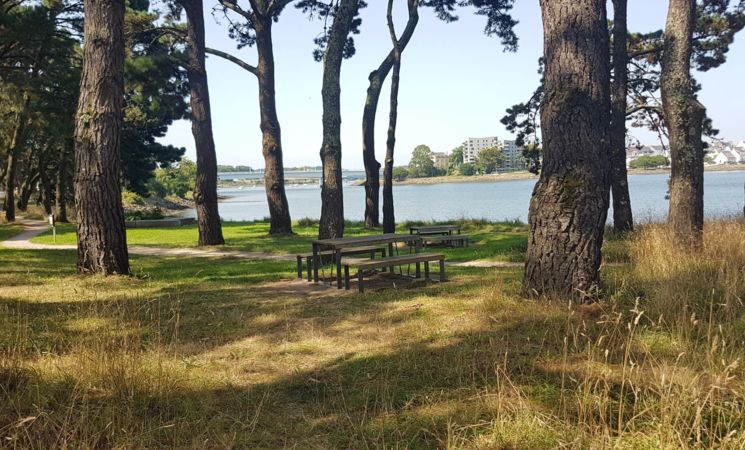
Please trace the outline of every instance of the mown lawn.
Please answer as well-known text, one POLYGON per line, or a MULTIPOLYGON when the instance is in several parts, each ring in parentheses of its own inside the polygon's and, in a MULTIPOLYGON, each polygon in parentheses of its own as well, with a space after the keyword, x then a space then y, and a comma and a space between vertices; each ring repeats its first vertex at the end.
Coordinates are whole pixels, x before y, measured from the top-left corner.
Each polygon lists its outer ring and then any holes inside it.
POLYGON ((461 448, 465 449, 604 448, 742 448, 745 443, 745 386, 741 362, 745 357, 745 314, 740 300, 745 293, 745 224, 707 224, 706 248, 693 256, 666 245, 664 230, 653 227, 612 241, 630 264, 603 268, 602 303, 589 307, 524 298, 520 291, 521 269, 450 268, 451 281, 420 286, 392 284, 360 294, 321 288, 294 281, 293 263, 218 259, 132 257, 133 277, 76 276, 74 251, 0 251, 0 438, 5 446, 23 448, 91 447, 266 448, 461 448))
POLYGON ((0 223, 0 241, 5 240, 21 232, 23 228, 19 225, 15 224, 0 223))
MULTIPOLYGON (((443 249, 437 246, 437 251, 444 250, 449 261, 460 261, 482 259, 505 261, 522 261, 527 243, 526 227, 518 223, 492 223, 477 221, 462 221, 462 233, 470 235, 472 245, 468 248, 460 249, 443 249)), ((311 241, 318 236, 318 224, 295 224, 293 228, 296 235, 275 237, 268 235, 269 226, 268 222, 226 222, 223 226, 223 232, 226 243, 223 247, 229 249, 260 252, 287 254, 309 252, 311 248, 311 241)), ((127 230, 127 237, 129 245, 139 245, 163 247, 195 247, 198 237, 196 225, 174 228, 136 229, 127 230)), ((75 228, 69 224, 61 224, 57 230, 57 244, 75 244, 75 228)), ((382 232, 366 230, 358 223, 348 223, 345 229, 345 237, 382 232)), ((53 244, 51 232, 34 238, 32 242, 53 244)), ((399 225, 397 232, 408 233, 408 223, 399 225)))

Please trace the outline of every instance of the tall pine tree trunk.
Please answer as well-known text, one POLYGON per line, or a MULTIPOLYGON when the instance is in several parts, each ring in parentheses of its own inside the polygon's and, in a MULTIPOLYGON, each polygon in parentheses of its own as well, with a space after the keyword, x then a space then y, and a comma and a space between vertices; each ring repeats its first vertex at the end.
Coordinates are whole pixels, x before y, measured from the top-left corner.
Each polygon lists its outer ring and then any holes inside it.
POLYGON ((541 109, 541 121, 544 143, 543 169, 533 192, 529 212, 529 236, 525 267, 524 290, 529 295, 570 297, 581 300, 591 299, 598 284, 602 242, 609 198, 609 164, 608 160, 610 112, 609 58, 605 0, 541 0, 544 35, 545 79, 545 97, 541 109))
POLYGON ((391 81, 389 124, 387 136, 384 175, 383 202, 383 215, 384 219, 383 224, 384 233, 395 233, 395 221, 392 172, 394 162, 395 138, 397 122, 397 113, 401 58, 401 48, 395 33, 392 15, 392 10, 393 0, 388 0, 387 17, 387 22, 391 39, 393 46, 393 69, 391 81))
POLYGON ((84 26, 83 67, 75 130, 75 175, 74 186, 77 217, 77 268, 80 273, 130 274, 120 183, 120 148, 122 121, 124 47, 123 32, 125 0, 84 0, 84 26))
POLYGON ((285 186, 281 137, 281 130, 276 109, 275 78, 275 69, 273 52, 272 29, 273 17, 261 16, 255 24, 256 40, 258 59, 256 71, 259 87, 259 101, 262 137, 262 149, 265 162, 264 180, 270 215, 270 234, 292 234, 291 219, 285 186))
POLYGON ((200 246, 207 245, 222 245, 224 242, 218 208, 217 181, 217 160, 212 128, 210 99, 205 62, 205 35, 203 11, 203 2, 199 0, 181 0, 187 15, 187 41, 188 55, 187 72, 190 88, 190 101, 192 113, 192 132, 195 141, 197 165, 197 172, 194 196, 199 234, 198 242, 200 246))
POLYGON ((665 122, 668 128, 671 166, 670 197, 668 220, 679 243, 688 246, 696 247, 702 244, 703 216, 703 156, 702 133, 705 108, 697 99, 693 90, 690 73, 690 62, 692 51, 692 35, 695 24, 696 8, 696 0, 670 0, 665 31, 661 78, 661 93, 665 122))
POLYGON ((622 232, 631 231, 633 227, 633 219, 628 184, 626 161, 626 131, 627 81, 628 77, 627 70, 628 55, 627 50, 627 0, 613 0, 614 17, 613 26, 613 67, 611 135, 611 186, 613 206, 613 216, 614 230, 622 232))
POLYGON ((322 101, 323 107, 322 121, 323 125, 323 139, 320 153, 322 164, 322 178, 321 187, 322 205, 319 229, 319 239, 343 237, 344 226, 343 191, 341 167, 342 148, 341 144, 340 75, 346 41, 359 5, 359 0, 340 0, 330 32, 323 61, 322 101))
MULTIPOLYGON (((368 78, 369 82, 363 116, 362 126, 363 142, 363 159, 366 177, 365 184, 365 228, 373 228, 379 226, 379 191, 380 165, 375 156, 375 137, 374 133, 377 108, 383 83, 394 64, 394 50, 392 49, 377 69, 370 73, 368 78)), ((418 23, 418 10, 419 0, 408 0, 408 20, 400 39, 397 43, 400 54, 406 48, 418 23)))

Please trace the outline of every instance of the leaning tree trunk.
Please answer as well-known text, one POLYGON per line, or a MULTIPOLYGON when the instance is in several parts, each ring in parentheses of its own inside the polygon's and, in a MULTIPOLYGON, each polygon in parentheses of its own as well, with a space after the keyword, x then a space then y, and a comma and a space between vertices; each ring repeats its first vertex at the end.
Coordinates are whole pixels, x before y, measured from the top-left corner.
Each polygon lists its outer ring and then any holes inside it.
POLYGON ((627 48, 627 0, 613 0, 614 17, 613 28, 613 68, 611 134, 611 186, 613 206, 613 216, 614 230, 622 232, 631 231, 633 227, 633 219, 628 184, 626 161, 626 131, 627 81, 628 77, 627 66, 628 57, 627 48))
POLYGON ((270 215, 270 234, 292 234, 290 211, 285 189, 282 146, 281 141, 281 130, 276 109, 275 80, 275 69, 273 52, 272 29, 273 17, 262 17, 255 22, 256 41, 258 60, 256 71, 259 87, 259 101, 261 121, 260 126, 262 133, 262 149, 265 162, 264 180, 270 215))
POLYGON ((343 60, 344 50, 351 27, 358 8, 359 0, 341 0, 332 24, 324 56, 323 69, 322 94, 323 113, 322 117, 323 129, 323 139, 320 153, 322 164, 322 180, 321 187, 322 205, 319 229, 319 239, 343 237, 344 227, 344 218, 341 164, 342 148, 341 144, 340 77, 341 65, 343 60))
POLYGON ((193 195, 196 209, 199 234, 198 242, 199 246, 212 245, 223 245, 224 241, 218 209, 217 180, 217 164, 211 117, 211 111, 207 76, 205 64, 205 35, 203 11, 203 2, 199 0, 181 0, 187 15, 187 43, 188 53, 187 72, 190 88, 190 101, 192 112, 192 132, 195 142, 197 162, 197 171, 195 187, 193 195))
POLYGON ((25 212, 27 210, 29 202, 32 196, 36 190, 36 185, 39 180, 39 174, 37 170, 29 168, 29 172, 27 173, 24 181, 21 186, 20 193, 17 204, 17 208, 21 211, 25 212))
POLYGON ((609 188, 608 144, 610 116, 609 59, 605 0, 540 0, 544 29, 545 97, 541 109, 541 122, 544 144, 543 170, 533 192, 529 212, 529 235, 523 287, 528 295, 569 297, 582 300, 592 299, 598 282, 604 226, 607 215, 609 188))
POLYGON ((695 24, 696 6, 695 0, 670 0, 665 32, 661 79, 661 91, 663 110, 669 136, 671 168, 669 213, 668 221, 679 243, 688 246, 696 247, 702 244, 703 216, 703 156, 702 133, 705 109, 695 96, 690 75, 690 62, 692 51, 692 35, 695 24))
POLYGON ((401 57, 401 48, 396 37, 392 16, 392 8, 393 0, 388 0, 387 21, 390 35, 393 46, 393 69, 391 81, 389 124, 387 136, 384 175, 383 202, 383 227, 384 233, 395 233, 395 221, 393 191, 393 179, 392 175, 394 162, 395 138, 397 119, 397 113, 401 57))
MULTIPOLYGON (((375 157, 375 137, 374 133, 377 108, 383 82, 393 66, 394 60, 394 51, 392 49, 377 69, 370 73, 368 78, 369 82, 365 106, 363 112, 362 130, 363 140, 363 159, 366 177, 365 184, 365 228, 373 228, 379 226, 379 192, 380 164, 375 157)), ((413 34, 418 22, 418 0, 408 0, 408 10, 409 14, 406 26, 398 43, 400 53, 405 49, 413 34)))
POLYGON ((123 32, 125 0, 85 0, 83 66, 75 130, 75 173, 74 186, 77 217, 77 268, 80 273, 130 274, 120 183, 120 146, 122 122, 124 46, 123 32))

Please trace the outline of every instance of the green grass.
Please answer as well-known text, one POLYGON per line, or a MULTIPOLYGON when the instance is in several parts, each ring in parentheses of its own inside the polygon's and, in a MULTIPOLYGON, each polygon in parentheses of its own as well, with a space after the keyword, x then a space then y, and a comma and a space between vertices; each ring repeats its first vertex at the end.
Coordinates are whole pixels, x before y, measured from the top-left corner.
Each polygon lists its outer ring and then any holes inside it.
POLYGON ((22 231, 22 226, 15 224, 9 224, 0 224, 0 241, 6 240, 22 231))
MULTIPOLYGON (((481 221, 461 221, 462 232, 470 236, 472 245, 467 248, 450 249, 437 247, 437 251, 444 251, 449 261, 464 261, 478 259, 484 259, 502 261, 522 261, 527 243, 527 237, 525 226, 518 223, 492 223, 481 221)), ((225 240, 224 248, 247 251, 288 254, 309 252, 311 248, 311 241, 317 237, 318 226, 303 220, 301 224, 296 223, 293 228, 296 235, 275 237, 268 235, 269 223, 261 222, 226 222, 223 226, 223 233, 225 240)), ((127 240, 130 245, 138 245, 162 247, 195 247, 198 237, 196 225, 176 228, 127 229, 127 240)), ((60 224, 57 229, 57 244, 75 245, 75 227, 69 224, 60 224)), ((345 236, 354 236, 381 232, 365 230, 360 223, 348 223, 345 229, 345 236)), ((35 243, 53 244, 51 231, 32 239, 35 243)), ((408 222, 398 227, 397 232, 408 233, 408 222)))

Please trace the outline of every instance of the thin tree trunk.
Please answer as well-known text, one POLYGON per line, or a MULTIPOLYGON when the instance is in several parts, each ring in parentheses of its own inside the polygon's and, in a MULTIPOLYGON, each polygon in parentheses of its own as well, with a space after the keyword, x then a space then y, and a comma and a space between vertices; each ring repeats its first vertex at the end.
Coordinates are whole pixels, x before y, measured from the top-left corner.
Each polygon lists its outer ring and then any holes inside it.
POLYGON ((187 72, 190 88, 190 101, 192 112, 192 132, 195 142, 197 161, 196 183, 193 195, 196 209, 199 234, 198 242, 200 246, 224 244, 220 218, 218 210, 217 179, 217 162, 212 127, 208 82, 205 64, 205 36, 203 10, 203 2, 199 0, 181 0, 187 15, 187 41, 188 55, 187 72))
POLYGON ((39 175, 38 171, 34 169, 30 169, 24 181, 21 186, 20 193, 17 204, 18 209, 24 212, 27 210, 30 199, 33 194, 36 190, 36 186, 39 180, 39 175))
POLYGON ((692 88, 690 72, 690 60, 692 52, 692 35, 695 24, 696 8, 696 0, 670 0, 665 32, 661 79, 661 92, 664 115, 669 135, 671 169, 669 215, 668 220, 679 243, 688 246, 696 247, 702 244, 703 218, 703 156, 702 133, 705 108, 697 99, 692 88))
POLYGON ((529 234, 523 290, 529 295, 569 297, 582 300, 594 299, 598 281, 602 241, 609 199, 609 175, 608 146, 610 115, 609 56, 605 0, 541 0, 544 34, 545 80, 545 99, 540 110, 544 144, 543 170, 533 192, 529 212, 529 234))
POLYGON ((281 130, 276 109, 275 80, 275 71, 272 36, 272 17, 263 16, 255 22, 256 42, 258 57, 256 71, 259 87, 259 101, 261 121, 260 125, 262 133, 262 149, 265 162, 264 180, 270 215, 270 234, 292 234, 290 211, 285 189, 282 146, 281 141, 281 130))
POLYGON ((396 37, 394 23, 393 25, 392 10, 393 0, 388 0, 387 21, 389 32, 393 46, 393 69, 391 81, 389 124, 387 136, 384 175, 383 202, 383 215, 384 219, 383 227, 384 233, 395 233, 395 220, 392 175, 394 161, 395 139, 397 120, 397 112, 399 85, 400 78, 401 48, 396 37))
POLYGON ((359 5, 359 0, 341 0, 338 7, 330 32, 324 57, 322 91, 323 115, 322 119, 323 127, 323 139, 320 153, 322 164, 322 180, 321 187, 322 205, 319 232, 319 238, 335 238, 343 236, 344 228, 344 218, 341 164, 342 150, 341 144, 340 77, 341 67, 345 45, 355 16, 359 5))
POLYGON ((613 206, 613 216, 614 230, 622 232, 631 231, 633 227, 633 219, 628 184, 626 161, 626 128, 627 84, 628 75, 627 70, 628 55, 627 50, 627 0, 613 0, 614 17, 613 28, 613 67, 611 137, 611 186, 613 206))
MULTIPOLYGON (((362 130, 363 138, 363 160, 366 174, 365 189, 365 228, 379 227, 379 190, 380 164, 375 157, 375 137, 374 132, 377 108, 382 86, 385 79, 393 66, 394 60, 394 50, 392 49, 377 69, 371 72, 368 78, 369 82, 365 106, 363 112, 362 130)), ((409 15, 406 26, 398 43, 400 53, 406 48, 418 23, 418 0, 408 0, 408 9, 409 15)))
POLYGON ((75 176, 74 185, 77 220, 78 271, 82 273, 125 274, 130 273, 120 183, 120 146, 122 122, 124 46, 123 33, 125 0, 85 0, 83 62, 83 68, 75 131, 75 176))
POLYGON ((4 205, 6 221, 11 222, 15 221, 15 198, 17 163, 19 149, 25 133, 26 123, 26 110, 30 101, 30 96, 24 91, 22 107, 21 111, 16 114, 16 122, 8 149, 7 158, 7 165, 5 183, 5 194, 4 205))
POLYGON ((67 162, 67 152, 65 151, 66 144, 60 148, 60 156, 57 175, 55 199, 56 197, 56 220, 60 222, 68 222, 67 211, 67 162))
POLYGON ((40 182, 40 199, 45 211, 46 216, 52 214, 53 212, 52 206, 54 201, 51 182, 49 176, 49 168, 46 163, 46 158, 42 157, 39 164, 40 182))

